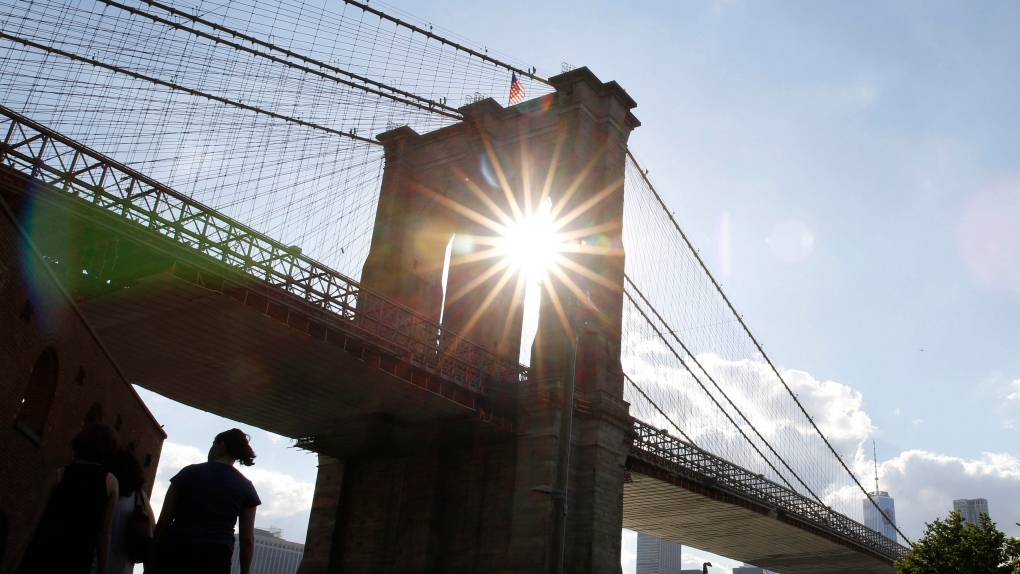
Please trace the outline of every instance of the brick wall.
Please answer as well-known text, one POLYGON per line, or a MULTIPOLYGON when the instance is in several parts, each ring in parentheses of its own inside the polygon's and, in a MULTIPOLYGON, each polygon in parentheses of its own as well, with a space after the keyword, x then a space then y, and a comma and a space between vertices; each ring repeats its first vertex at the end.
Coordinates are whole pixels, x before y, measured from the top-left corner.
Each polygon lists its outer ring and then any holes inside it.
MULTIPOLYGON (((88 416, 116 427, 121 446, 132 449, 143 464, 146 480, 146 491, 151 491, 165 434, 80 316, 69 297, 49 272, 47 265, 20 233, 5 204, 0 201, 0 418, 0 523, 6 518, 11 540, 0 540, 0 555, 17 542, 40 492, 38 486, 51 471, 72 461, 70 440, 82 427, 88 416), (38 433, 17 421, 38 357, 51 348, 57 359, 56 382, 49 409, 38 433)), ((14 557, 3 557, 5 563, 14 557)))

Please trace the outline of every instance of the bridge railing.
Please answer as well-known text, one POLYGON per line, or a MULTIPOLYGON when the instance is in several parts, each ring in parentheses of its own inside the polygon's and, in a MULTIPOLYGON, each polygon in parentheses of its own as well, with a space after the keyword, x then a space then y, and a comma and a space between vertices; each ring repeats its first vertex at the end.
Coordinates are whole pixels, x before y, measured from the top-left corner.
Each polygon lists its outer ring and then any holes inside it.
POLYGON ((900 560, 908 549, 898 543, 822 504, 708 452, 641 421, 635 420, 634 429, 636 436, 631 449, 631 456, 684 478, 772 509, 778 514, 792 516, 893 560, 900 560))
POLYGON ((0 165, 6 165, 67 194, 80 203, 140 226, 155 243, 168 241, 190 249, 257 280, 283 290, 344 320, 344 325, 371 338, 380 339, 403 351, 406 358, 411 362, 456 383, 484 393, 489 382, 516 384, 526 375, 527 367, 499 356, 407 308, 363 288, 358 282, 301 254, 299 247, 288 247, 124 165, 0 105, 0 165))

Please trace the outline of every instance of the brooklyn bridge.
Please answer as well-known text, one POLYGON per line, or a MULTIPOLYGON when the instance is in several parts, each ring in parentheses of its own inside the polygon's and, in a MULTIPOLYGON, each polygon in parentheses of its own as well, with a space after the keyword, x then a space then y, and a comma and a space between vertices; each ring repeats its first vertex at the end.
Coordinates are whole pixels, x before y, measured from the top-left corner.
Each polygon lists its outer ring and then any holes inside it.
POLYGON ((241 0, 215 5, 190 0, 0 1, 0 197, 129 381, 179 402, 289 437, 320 459, 302 572, 620 572, 620 531, 624 527, 789 574, 820 572, 888 572, 907 549, 861 524, 867 492, 849 466, 853 454, 830 439, 744 322, 627 144, 640 122, 625 86, 598 78, 596 66, 543 71, 439 35, 430 28, 350 0, 327 9, 297 0, 241 0))

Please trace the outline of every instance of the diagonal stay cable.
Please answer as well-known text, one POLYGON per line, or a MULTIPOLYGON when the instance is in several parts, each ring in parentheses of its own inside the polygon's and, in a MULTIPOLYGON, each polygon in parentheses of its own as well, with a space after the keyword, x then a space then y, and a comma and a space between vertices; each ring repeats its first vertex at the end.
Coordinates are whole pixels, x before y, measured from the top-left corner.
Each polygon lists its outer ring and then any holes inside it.
MULTIPOLYGON (((680 236, 733 315, 795 403, 808 420, 813 428, 842 467, 865 496, 880 513, 885 514, 872 497, 866 490, 855 475, 849 468, 827 438, 821 431, 811 416, 774 365, 758 341, 753 335, 741 316, 739 315, 715 278, 711 273, 695 248, 681 228, 661 197, 647 178, 647 174, 640 166, 632 151, 628 149, 627 154, 637 167, 641 177, 680 236)), ((913 545, 900 529, 894 525, 897 532, 908 544, 913 545)))
POLYGON ((94 59, 89 59, 69 52, 21 38, 0 31, 0 38, 9 40, 53 54, 129 76, 190 94, 194 96, 202 97, 225 104, 272 117, 276 119, 368 143, 375 145, 382 145, 380 142, 289 116, 281 114, 190 88, 171 82, 129 70, 94 59))
POLYGON ((686 441, 692 445, 696 444, 682 429, 677 422, 673 420, 646 394, 644 390, 625 373, 624 374, 624 379, 634 387, 656 411, 680 433, 686 441))
POLYGON ((457 109, 429 99, 342 69, 270 43, 152 0, 138 0, 179 17, 187 19, 248 42, 286 55, 325 70, 348 77, 381 89, 377 89, 339 78, 313 68, 296 63, 190 27, 111 0, 98 0, 103 3, 218 43, 330 80, 411 106, 459 120, 464 118, 457 109))
POLYGON ((698 377, 694 373, 688 364, 670 344, 633 297, 625 288, 624 293, 649 325, 655 331, 659 338, 685 369, 705 392, 718 409, 722 412, 729 422, 777 476, 792 490, 796 490, 788 480, 761 451, 753 441, 747 436, 743 430, 698 377))
MULTIPOLYGON (((811 495, 820 503, 825 504, 820 498, 774 448, 750 420, 721 387, 697 359, 687 346, 675 333, 670 333, 692 362, 693 361, 726 401, 740 416, 767 448, 811 495)), ((625 279, 639 296, 644 303, 652 312, 661 324, 668 326, 668 324, 651 304, 629 276, 625 274, 625 279)), ((711 397, 713 396, 674 349, 656 327, 652 325, 663 341, 669 347, 671 352, 679 359, 707 394, 711 397)), ((727 418, 740 432, 762 458, 768 461, 757 447, 750 440, 731 417, 713 397, 713 402, 726 414, 727 418)), ((647 320, 647 316, 641 308, 635 302, 635 305, 647 320)), ((628 297, 634 302, 633 297, 625 290, 628 297)), ((775 471, 775 467, 769 462, 770 467, 775 471)), ((778 476, 784 476, 777 471, 778 476)))

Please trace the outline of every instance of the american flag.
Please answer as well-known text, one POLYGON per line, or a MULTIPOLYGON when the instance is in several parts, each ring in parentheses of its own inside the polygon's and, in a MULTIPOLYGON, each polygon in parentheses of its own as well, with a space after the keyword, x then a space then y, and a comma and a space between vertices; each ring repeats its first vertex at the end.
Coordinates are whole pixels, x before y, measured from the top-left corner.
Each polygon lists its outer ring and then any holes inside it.
POLYGON ((521 102, 525 96, 525 89, 522 83, 518 78, 515 73, 512 73, 512 78, 509 96, 509 105, 515 105, 521 102))

